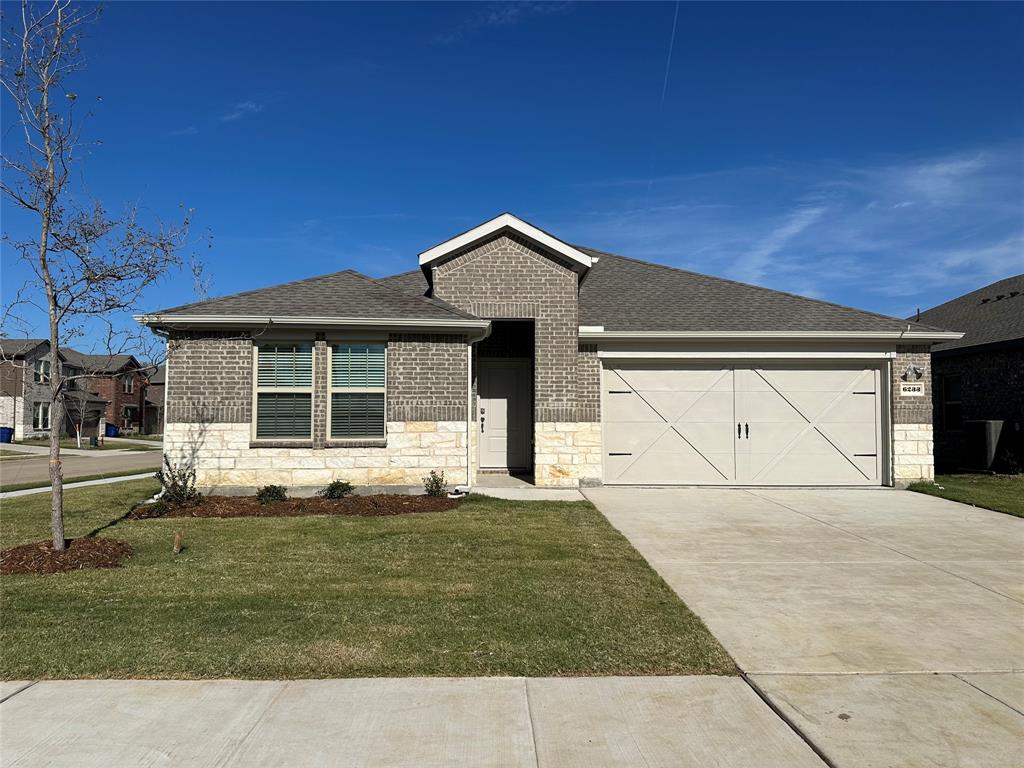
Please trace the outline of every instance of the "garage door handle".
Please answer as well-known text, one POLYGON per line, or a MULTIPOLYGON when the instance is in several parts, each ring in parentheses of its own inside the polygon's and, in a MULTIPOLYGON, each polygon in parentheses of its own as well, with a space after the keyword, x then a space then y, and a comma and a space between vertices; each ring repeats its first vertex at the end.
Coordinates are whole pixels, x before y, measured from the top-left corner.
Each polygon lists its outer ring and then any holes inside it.
POLYGON ((750 424, 746 423, 744 424, 745 430, 745 436, 748 440, 749 438, 749 425, 750 424))
POLYGON ((741 423, 737 423, 737 437, 738 439, 742 437, 741 423))

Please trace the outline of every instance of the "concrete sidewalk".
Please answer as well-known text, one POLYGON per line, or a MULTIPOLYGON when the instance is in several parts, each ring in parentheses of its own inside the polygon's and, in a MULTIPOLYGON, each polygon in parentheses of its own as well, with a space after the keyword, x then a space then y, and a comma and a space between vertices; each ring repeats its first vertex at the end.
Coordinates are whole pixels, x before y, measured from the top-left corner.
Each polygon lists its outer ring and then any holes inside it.
POLYGON ((2 684, 0 696, 16 693, 0 705, 0 750, 4 767, 207 766, 259 768, 294 766, 448 768, 524 767, 592 768, 645 766, 651 768, 820 768, 824 764, 740 678, 722 677, 606 678, 432 678, 274 681, 74 681, 2 684))

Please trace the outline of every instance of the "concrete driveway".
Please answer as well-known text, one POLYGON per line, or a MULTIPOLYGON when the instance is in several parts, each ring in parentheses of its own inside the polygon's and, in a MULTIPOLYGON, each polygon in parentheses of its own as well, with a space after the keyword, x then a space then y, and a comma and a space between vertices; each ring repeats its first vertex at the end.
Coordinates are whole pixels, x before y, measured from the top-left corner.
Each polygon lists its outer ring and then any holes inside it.
POLYGON ((1024 764, 1024 520, 919 494, 882 490, 603 489, 586 493, 706 623, 761 692, 836 766, 997 766, 1024 764))

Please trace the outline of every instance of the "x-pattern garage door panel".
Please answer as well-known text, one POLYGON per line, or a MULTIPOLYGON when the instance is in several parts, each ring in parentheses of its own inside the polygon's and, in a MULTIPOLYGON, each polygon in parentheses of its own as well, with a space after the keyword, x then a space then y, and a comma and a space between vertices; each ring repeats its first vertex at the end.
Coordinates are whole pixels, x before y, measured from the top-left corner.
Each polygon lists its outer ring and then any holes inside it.
POLYGON ((877 369, 803 366, 785 367, 618 367, 606 367, 604 377, 605 482, 612 484, 878 485, 881 481, 879 387, 881 374, 877 369))
POLYGON ((604 415, 606 456, 605 463, 606 482, 629 484, 662 484, 676 482, 722 484, 735 482, 735 453, 731 431, 733 427, 733 371, 728 368, 715 369, 610 369, 605 371, 604 415))

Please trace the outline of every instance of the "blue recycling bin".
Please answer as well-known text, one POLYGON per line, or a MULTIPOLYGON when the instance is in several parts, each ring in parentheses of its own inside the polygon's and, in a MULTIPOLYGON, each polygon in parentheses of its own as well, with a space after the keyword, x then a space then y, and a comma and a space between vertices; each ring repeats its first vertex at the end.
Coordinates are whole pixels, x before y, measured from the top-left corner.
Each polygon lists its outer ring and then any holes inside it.
POLYGON ((10 427, 0 427, 0 443, 12 443, 13 441, 14 429, 10 427))
POLYGON ((118 437, 120 433, 120 429, 118 425, 111 423, 107 423, 105 430, 105 437, 118 437))

